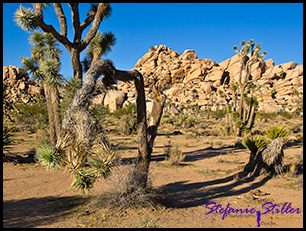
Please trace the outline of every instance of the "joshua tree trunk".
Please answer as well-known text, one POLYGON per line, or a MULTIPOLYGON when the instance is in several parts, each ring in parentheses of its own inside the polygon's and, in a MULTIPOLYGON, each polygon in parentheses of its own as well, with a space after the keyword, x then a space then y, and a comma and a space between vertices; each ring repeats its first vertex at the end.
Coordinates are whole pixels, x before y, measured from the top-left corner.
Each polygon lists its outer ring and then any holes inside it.
POLYGON ((48 84, 44 84, 44 91, 46 100, 48 115, 49 133, 49 137, 50 141, 54 146, 60 133, 61 120, 60 116, 59 101, 59 94, 58 89, 50 87, 48 84))
POLYGON ((143 76, 137 70, 125 71, 116 70, 111 64, 104 60, 99 60, 92 64, 90 68, 84 76, 84 82, 82 88, 78 90, 69 106, 62 124, 63 135, 68 132, 71 134, 75 134, 76 138, 81 146, 91 147, 98 135, 102 140, 104 136, 103 131, 104 130, 99 128, 97 121, 88 110, 88 106, 96 86, 97 79, 102 75, 104 75, 102 82, 107 87, 117 80, 126 81, 134 81, 136 92, 137 122, 138 144, 138 158, 137 169, 142 177, 139 183, 142 187, 146 187, 150 159, 153 148, 153 143, 157 133, 157 129, 162 113, 165 100, 165 96, 157 93, 153 104, 153 108, 149 124, 150 125, 147 129, 146 110, 146 106, 144 86, 143 76), (76 133, 76 127, 79 131, 76 133))
POLYGON ((53 120, 55 120, 51 123, 53 123, 55 135, 54 134, 56 141, 60 133, 61 121, 60 113, 59 102, 60 104, 59 97, 59 92, 57 88, 51 88, 51 102, 52 106, 53 120))
POLYGON ((56 135, 54 121, 54 116, 53 112, 52 101, 51 88, 46 84, 44 84, 44 90, 46 101, 47 108, 48 114, 49 133, 49 137, 50 141, 54 146, 56 142, 56 135))
POLYGON ((72 48, 70 54, 71 52, 71 60, 74 73, 74 78, 76 79, 80 79, 81 83, 82 81, 82 66, 80 60, 80 51, 76 49, 72 48))

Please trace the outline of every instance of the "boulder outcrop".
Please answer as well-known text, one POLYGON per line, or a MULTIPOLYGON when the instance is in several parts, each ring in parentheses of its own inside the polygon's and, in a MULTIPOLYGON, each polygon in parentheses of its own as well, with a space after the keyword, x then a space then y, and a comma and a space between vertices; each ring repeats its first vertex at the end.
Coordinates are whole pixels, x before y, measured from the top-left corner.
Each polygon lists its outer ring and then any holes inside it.
POLYGON ((29 104, 37 102, 37 97, 44 94, 43 89, 38 82, 29 78, 28 74, 21 69, 21 68, 10 65, 11 66, 3 66, 3 89, 5 97, 5 102, 8 104, 12 104, 17 102, 21 102, 29 104))
MULTIPOLYGON (((150 93, 150 85, 157 83, 166 91, 163 92, 177 104, 190 104, 207 105, 206 98, 206 94, 208 94, 213 90, 217 92, 221 90, 225 93, 229 91, 230 84, 238 81, 241 65, 237 54, 219 63, 219 64, 210 59, 199 59, 194 50, 189 49, 184 51, 181 55, 177 52, 164 45, 157 45, 150 48, 146 54, 138 60, 134 68, 143 74, 148 93, 150 93)), ((252 78, 257 80, 261 86, 261 92, 256 92, 256 96, 261 100, 259 103, 259 110, 266 112, 278 112, 283 108, 288 111, 294 111, 298 106, 294 97, 295 92, 303 92, 303 65, 298 65, 293 62, 286 63, 275 66, 273 59, 269 59, 265 61, 260 59, 252 65, 251 72, 252 78), (290 103, 290 107, 285 107, 290 103)), ((119 83, 118 89, 125 92, 133 92, 135 87, 131 84, 119 83)), ((226 102, 220 96, 218 100, 221 105, 226 102)))
MULTIPOLYGON (((229 93, 231 83, 235 83, 239 77, 241 65, 237 54, 219 63, 207 58, 203 59, 198 57, 194 50, 188 49, 181 54, 164 45, 157 45, 150 48, 146 54, 136 62, 134 69, 138 70, 144 78, 146 97, 151 98, 151 84, 159 84, 166 94, 177 106, 181 104, 192 105, 197 104, 206 109, 212 91, 217 92, 221 91, 225 93, 229 93)), ((299 107, 297 97, 297 93, 303 93, 303 65, 298 65, 292 62, 276 65, 272 59, 265 60, 260 59, 251 66, 251 75, 261 87, 255 94, 259 100, 259 111, 270 112, 277 112, 283 109, 290 111, 294 111, 299 107)), ((28 75, 19 68, 11 66, 8 67, 4 66, 3 71, 4 94, 6 94, 6 100, 8 104, 13 104, 19 101, 26 103, 34 103, 37 95, 43 94, 43 89, 36 81, 29 79, 28 75)), ((135 91, 133 83, 124 83, 120 81, 117 86, 118 91, 111 90, 106 94, 97 95, 93 100, 93 104, 98 104, 109 105, 110 110, 113 111, 123 106, 126 101, 135 102, 135 91)), ((217 95, 215 100, 218 104, 220 108, 224 107, 226 100, 225 98, 217 95)))

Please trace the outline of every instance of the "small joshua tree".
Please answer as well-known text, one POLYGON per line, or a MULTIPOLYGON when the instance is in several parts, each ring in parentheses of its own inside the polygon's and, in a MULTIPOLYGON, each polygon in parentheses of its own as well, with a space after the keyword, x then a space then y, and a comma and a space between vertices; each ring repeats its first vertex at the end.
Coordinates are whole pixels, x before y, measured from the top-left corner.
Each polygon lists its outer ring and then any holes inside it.
POLYGON ((286 138, 288 135, 287 131, 282 127, 281 128, 277 127, 271 127, 267 132, 267 136, 272 142, 268 146, 266 141, 263 136, 261 139, 250 137, 245 138, 242 143, 245 147, 251 151, 250 157, 249 161, 244 170, 250 172, 248 176, 256 176, 270 172, 275 175, 281 175, 284 171, 283 157, 284 157, 283 147, 286 142, 286 138))
POLYGON ((249 137, 244 138, 242 144, 245 147, 249 150, 250 150, 250 155, 249 160, 244 169, 246 171, 252 172, 250 171, 252 171, 255 164, 255 160, 256 154, 260 151, 261 151, 266 147, 267 143, 264 137, 261 138, 249 136, 249 137))

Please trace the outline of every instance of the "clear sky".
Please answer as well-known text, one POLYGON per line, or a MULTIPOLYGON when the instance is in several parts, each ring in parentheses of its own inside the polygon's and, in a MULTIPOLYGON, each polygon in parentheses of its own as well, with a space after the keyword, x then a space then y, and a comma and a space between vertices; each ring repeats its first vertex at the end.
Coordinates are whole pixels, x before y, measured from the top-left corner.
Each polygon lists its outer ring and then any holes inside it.
MULTIPOLYGON (((113 12, 110 18, 102 21, 99 30, 103 32, 111 31, 116 35, 117 43, 107 57, 113 60, 117 69, 128 70, 133 68, 139 58, 145 54, 151 46, 163 44, 182 54, 185 49, 193 49, 199 58, 208 58, 220 63, 236 54, 232 48, 235 44, 239 46, 242 40, 254 39, 255 44, 261 43, 262 51, 268 52, 264 60, 272 58, 276 65, 292 61, 303 65, 303 3, 297 3, 165 3, 111 3, 113 12)), ((19 28, 12 19, 14 14, 20 3, 3 3, 3 65, 22 66, 19 56, 30 57, 30 47, 28 41, 29 34, 19 28)), ((61 74, 72 77, 73 73, 69 53, 64 47, 60 46, 63 52, 61 74)), ((46 10, 45 23, 53 25, 59 32, 59 23, 53 7, 46 10)), ((71 20, 71 9, 63 2, 64 11, 68 22, 68 38, 72 41, 73 31, 71 20)), ((85 18, 89 7, 89 3, 80 4, 81 23, 85 18)), ((30 3, 23 3, 23 6, 32 7, 30 3)), ((83 33, 83 38, 86 34, 88 30, 83 33)), ((85 51, 80 55, 84 56, 85 51)))

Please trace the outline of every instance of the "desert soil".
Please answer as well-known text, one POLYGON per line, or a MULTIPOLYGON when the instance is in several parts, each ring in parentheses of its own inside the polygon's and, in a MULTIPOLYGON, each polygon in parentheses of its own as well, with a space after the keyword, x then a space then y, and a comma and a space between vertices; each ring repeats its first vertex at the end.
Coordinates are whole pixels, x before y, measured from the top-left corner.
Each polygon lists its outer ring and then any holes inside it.
MULTIPOLYGON (((150 166, 151 173, 150 178, 154 187, 163 191, 167 199, 165 205, 155 208, 116 210, 93 206, 90 199, 108 190, 109 181, 103 180, 96 182, 92 190, 86 196, 80 192, 69 188, 73 177, 62 169, 55 171, 47 171, 40 164, 31 162, 34 151, 42 134, 38 133, 32 134, 15 132, 12 138, 14 143, 5 147, 3 152, 10 156, 21 156, 26 163, 3 162, 3 227, 138 227, 252 227, 257 227, 256 214, 238 214, 228 215, 223 221, 222 214, 213 212, 209 214, 210 209, 206 207, 208 203, 222 204, 222 208, 230 207, 236 209, 255 209, 264 212, 262 205, 268 202, 282 206, 291 203, 292 208, 299 208, 301 213, 274 213, 270 212, 261 216, 260 227, 303 227, 303 174, 299 172, 293 176, 287 174, 281 177, 270 178, 265 176, 258 177, 254 179, 238 177, 242 170, 249 153, 244 147, 233 146, 236 138, 224 137, 200 137, 181 134, 175 135, 162 133, 157 136, 150 166), (164 148, 169 139, 174 144, 178 144, 186 157, 180 166, 169 166, 164 157, 164 148), (258 198, 253 197, 255 190, 259 190, 267 194, 258 198)), ((126 137, 112 134, 110 138, 111 142, 117 145, 123 159, 130 160, 137 156, 136 135, 126 137)), ((297 154, 302 154, 302 144, 294 144, 284 147, 284 163, 288 164, 297 162, 297 154)))

